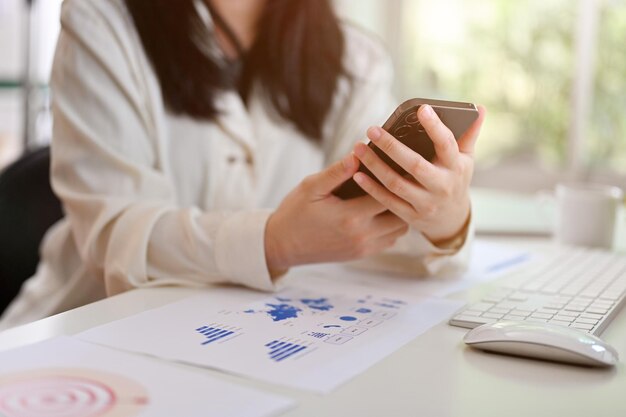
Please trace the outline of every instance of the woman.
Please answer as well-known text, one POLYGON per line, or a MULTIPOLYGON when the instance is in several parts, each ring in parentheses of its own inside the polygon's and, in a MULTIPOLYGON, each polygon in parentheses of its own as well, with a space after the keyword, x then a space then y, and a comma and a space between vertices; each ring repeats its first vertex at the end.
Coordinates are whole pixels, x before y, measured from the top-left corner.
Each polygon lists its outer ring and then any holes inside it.
POLYGON ((134 288, 169 284, 200 285, 225 281, 270 291, 290 267, 310 263, 366 259, 372 267, 435 274, 443 268, 462 266, 468 247, 469 202, 468 189, 473 167, 472 152, 485 111, 458 143, 427 105, 417 114, 433 140, 438 156, 433 165, 405 147, 372 123, 381 123, 397 104, 390 98, 391 64, 382 46, 354 27, 339 23, 326 0, 65 0, 52 78, 54 122, 52 153, 52 184, 65 206, 66 217, 49 231, 42 245, 42 261, 36 275, 27 282, 2 319, 3 328, 33 320, 134 288), (401 178, 359 141, 366 135, 415 176, 416 182, 401 178), (344 202, 331 194, 332 190, 352 176, 369 195, 344 202), (362 162, 384 183, 384 187, 356 171, 362 162))

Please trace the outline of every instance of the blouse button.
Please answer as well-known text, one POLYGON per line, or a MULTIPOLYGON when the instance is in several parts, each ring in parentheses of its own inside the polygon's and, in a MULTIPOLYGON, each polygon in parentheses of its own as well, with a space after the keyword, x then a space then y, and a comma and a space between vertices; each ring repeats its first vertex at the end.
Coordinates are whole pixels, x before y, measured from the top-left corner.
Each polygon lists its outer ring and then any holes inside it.
POLYGON ((236 157, 231 155, 227 159, 227 161, 229 164, 233 164, 237 162, 237 158, 236 157))
POLYGON ((253 163, 253 158, 251 156, 247 156, 245 160, 246 164, 248 165, 252 165, 253 163))

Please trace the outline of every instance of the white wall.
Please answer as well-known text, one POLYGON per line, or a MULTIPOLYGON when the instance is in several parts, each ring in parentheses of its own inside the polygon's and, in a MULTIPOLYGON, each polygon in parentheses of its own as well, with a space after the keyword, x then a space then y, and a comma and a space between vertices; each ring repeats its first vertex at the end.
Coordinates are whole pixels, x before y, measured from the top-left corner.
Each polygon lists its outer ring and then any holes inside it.
MULTIPOLYGON (((24 77, 24 69, 26 45, 27 10, 25 0, 0 0, 0 81, 21 82, 24 77)), ((33 66, 32 79, 39 84, 46 84, 49 78, 56 41, 60 27, 59 19, 62 0, 36 0, 32 14, 34 31, 32 62, 33 66)), ((22 91, 18 88, 1 88, 0 93, 0 168, 19 154, 23 140, 23 118, 24 108, 22 91)), ((36 142, 40 142, 42 138, 49 138, 49 131, 36 131, 32 133, 36 142)), ((33 104, 33 117, 39 115, 43 104, 39 95, 39 101, 33 104)), ((49 130, 49 126, 44 126, 42 130, 49 130)))
POLYGON ((25 7, 23 0, 0 0, 0 78, 5 79, 17 79, 21 73, 23 58, 23 37, 21 33, 25 7))
MULTIPOLYGON (((25 0, 0 0, 0 79, 18 80, 22 78, 25 46, 26 11, 25 0)), ((34 55, 36 59, 36 77, 39 81, 46 82, 49 76, 56 40, 60 27, 59 22, 60 8, 62 0, 36 0, 33 12, 33 25, 36 33, 34 55)))

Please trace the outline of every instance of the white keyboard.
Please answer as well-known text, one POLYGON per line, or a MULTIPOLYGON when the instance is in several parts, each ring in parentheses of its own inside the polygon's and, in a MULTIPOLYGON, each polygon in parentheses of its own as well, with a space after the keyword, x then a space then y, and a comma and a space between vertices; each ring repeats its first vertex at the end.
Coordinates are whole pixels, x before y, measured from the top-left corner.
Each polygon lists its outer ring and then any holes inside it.
POLYGON ((579 248, 561 248, 553 254, 540 261, 533 261, 498 282, 498 287, 478 302, 467 305, 450 319, 449 324, 460 327, 473 328, 482 324, 505 320, 524 321, 538 323, 547 323, 576 328, 591 334, 599 335, 626 301, 626 256, 604 251, 579 248))

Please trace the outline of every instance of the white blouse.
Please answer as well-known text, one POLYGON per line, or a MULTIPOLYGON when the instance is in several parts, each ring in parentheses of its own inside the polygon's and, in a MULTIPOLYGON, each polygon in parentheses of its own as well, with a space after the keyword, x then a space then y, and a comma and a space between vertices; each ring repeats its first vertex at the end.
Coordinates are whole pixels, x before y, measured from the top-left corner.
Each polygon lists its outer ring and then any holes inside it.
MULTIPOLYGON (((66 217, 50 229, 41 245, 42 259, 36 274, 27 281, 0 321, 0 328, 6 328, 70 309, 132 288, 165 285, 200 285, 228 282, 268 291, 275 288, 267 269, 264 250, 264 228, 272 209, 307 175, 314 173, 348 153, 370 125, 381 124, 397 105, 390 92, 393 67, 381 43, 351 25, 343 25, 346 42, 344 63, 353 79, 339 82, 331 112, 325 122, 321 144, 308 140, 289 122, 278 118, 261 95, 254 91, 246 107, 236 92, 224 92, 217 100, 222 113, 213 121, 199 121, 170 114, 165 108, 157 78, 146 56, 123 0, 65 0, 61 16, 62 30, 57 47, 52 76, 54 126, 52 149, 52 186, 64 205, 66 217)), ((418 230, 411 230, 384 254, 367 260, 370 267, 408 271, 416 275, 437 274, 443 269, 464 267, 468 254, 469 238, 460 251, 436 249, 418 230)))

